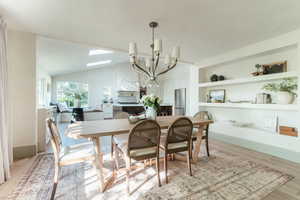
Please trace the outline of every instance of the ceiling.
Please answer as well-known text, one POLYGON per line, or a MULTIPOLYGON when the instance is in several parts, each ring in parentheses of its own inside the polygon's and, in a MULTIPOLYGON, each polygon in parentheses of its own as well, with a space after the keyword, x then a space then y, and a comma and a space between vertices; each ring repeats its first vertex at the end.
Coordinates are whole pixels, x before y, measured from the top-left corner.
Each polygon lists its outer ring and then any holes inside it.
POLYGON ((148 24, 152 19, 157 21, 161 24, 157 32, 157 37, 163 39, 164 53, 170 51, 172 46, 179 44, 182 48, 182 60, 192 62, 198 62, 203 59, 259 41, 294 30, 300 27, 300 0, 228 0, 224 1, 218 0, 153 0, 149 1, 133 0, 115 0, 111 1, 91 0, 86 1, 78 0, 28 0, 24 1, 16 0, 0 0, 0 11, 11 28, 28 31, 55 38, 89 44, 126 51, 130 41, 137 41, 140 52, 149 52, 149 44, 151 37, 148 24))
POLYGON ((48 74, 53 76, 56 75, 80 71, 84 71, 102 68, 103 67, 111 67, 117 64, 124 63, 129 65, 129 61, 128 54, 124 52, 111 51, 110 53, 97 55, 89 55, 90 50, 99 50, 99 48, 70 42, 58 40, 42 37, 38 37, 37 42, 37 66, 47 72, 48 74), (111 59, 111 63, 107 64, 93 66, 91 67, 87 67, 87 64, 101 61, 106 61, 111 59))

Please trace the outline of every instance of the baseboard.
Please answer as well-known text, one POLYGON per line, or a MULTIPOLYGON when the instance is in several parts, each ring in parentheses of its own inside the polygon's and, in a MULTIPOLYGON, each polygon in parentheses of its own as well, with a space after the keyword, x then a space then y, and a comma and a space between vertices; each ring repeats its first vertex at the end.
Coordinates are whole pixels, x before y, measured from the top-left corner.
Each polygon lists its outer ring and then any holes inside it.
POLYGON ((31 157, 35 155, 36 155, 36 145, 27 145, 29 146, 25 146, 13 147, 13 158, 14 160, 18 160, 24 158, 31 157))
POLYGON ((298 152, 291 151, 283 148, 273 146, 255 142, 235 137, 225 135, 217 133, 211 133, 210 136, 211 138, 222 141, 228 143, 237 145, 251 149, 260 152, 268 154, 287 160, 295 162, 300 163, 300 153, 298 152))

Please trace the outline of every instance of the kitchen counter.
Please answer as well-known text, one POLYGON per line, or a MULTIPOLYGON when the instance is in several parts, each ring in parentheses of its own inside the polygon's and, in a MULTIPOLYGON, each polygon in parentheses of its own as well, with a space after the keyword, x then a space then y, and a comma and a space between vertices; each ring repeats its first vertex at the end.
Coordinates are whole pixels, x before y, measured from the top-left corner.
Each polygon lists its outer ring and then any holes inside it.
MULTIPOLYGON (((113 106, 120 107, 135 107, 139 106, 144 107, 143 104, 126 104, 114 103, 113 106)), ((159 106, 174 106, 171 104, 162 104, 159 106)))
MULTIPOLYGON (((145 112, 144 105, 142 104, 122 104, 116 103, 114 104, 113 105, 113 116, 114 116, 119 112, 126 112, 133 115, 137 115, 141 113, 145 112)), ((168 116, 172 115, 173 111, 173 106, 170 104, 161 104, 160 107, 160 109, 158 113, 158 116, 168 116)))

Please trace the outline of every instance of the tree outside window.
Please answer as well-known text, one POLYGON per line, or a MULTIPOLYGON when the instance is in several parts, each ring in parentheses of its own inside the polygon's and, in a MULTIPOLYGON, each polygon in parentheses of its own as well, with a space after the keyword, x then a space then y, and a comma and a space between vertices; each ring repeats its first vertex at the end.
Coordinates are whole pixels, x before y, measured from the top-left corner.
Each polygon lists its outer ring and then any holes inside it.
POLYGON ((74 107, 76 99, 78 99, 80 102, 82 107, 87 107, 88 105, 88 84, 75 82, 58 82, 57 85, 57 101, 61 103, 65 103, 69 106, 67 107, 74 107))

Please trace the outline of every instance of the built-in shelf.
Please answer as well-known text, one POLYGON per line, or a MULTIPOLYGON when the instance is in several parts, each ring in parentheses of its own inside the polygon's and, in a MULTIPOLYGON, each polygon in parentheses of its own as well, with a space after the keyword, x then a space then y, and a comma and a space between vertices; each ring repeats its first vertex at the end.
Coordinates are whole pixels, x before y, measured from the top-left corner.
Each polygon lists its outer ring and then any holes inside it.
POLYGON ((251 109, 270 110, 276 110, 293 111, 297 111, 299 110, 299 106, 296 104, 285 104, 287 105, 279 104, 260 104, 242 103, 206 103, 202 102, 198 104, 200 105, 198 106, 209 107, 215 107, 232 108, 236 108, 251 109))
POLYGON ((211 82, 199 83, 199 87, 211 87, 228 85, 241 84, 251 83, 258 82, 268 81, 272 80, 276 80, 286 78, 294 78, 298 77, 298 73, 293 71, 289 71, 291 72, 286 72, 274 74, 257 76, 253 77, 243 78, 228 80, 213 82, 211 82))

